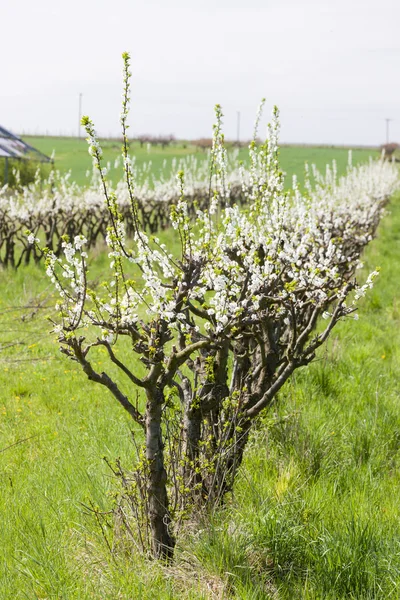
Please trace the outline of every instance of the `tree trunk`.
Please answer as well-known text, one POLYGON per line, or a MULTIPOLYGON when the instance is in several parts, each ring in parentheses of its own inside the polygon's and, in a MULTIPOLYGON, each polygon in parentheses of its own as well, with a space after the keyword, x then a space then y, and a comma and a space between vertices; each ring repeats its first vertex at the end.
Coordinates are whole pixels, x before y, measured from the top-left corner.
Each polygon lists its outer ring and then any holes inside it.
POLYGON ((146 429, 146 455, 149 471, 148 500, 150 525, 152 540, 152 550, 154 558, 172 559, 175 542, 170 530, 171 526, 171 519, 168 507, 168 498, 166 486, 167 476, 164 464, 164 459, 161 424, 163 401, 163 392, 159 388, 147 392, 146 429))
MULTIPOLYGON (((190 400, 184 409, 182 439, 183 437, 183 454, 184 458, 183 471, 184 487, 190 489, 190 503, 196 503, 203 493, 202 484, 202 475, 199 469, 199 445, 201 437, 201 422, 202 418, 201 413, 198 408, 192 408, 190 400)), ((183 506, 187 503, 183 501, 183 506)))

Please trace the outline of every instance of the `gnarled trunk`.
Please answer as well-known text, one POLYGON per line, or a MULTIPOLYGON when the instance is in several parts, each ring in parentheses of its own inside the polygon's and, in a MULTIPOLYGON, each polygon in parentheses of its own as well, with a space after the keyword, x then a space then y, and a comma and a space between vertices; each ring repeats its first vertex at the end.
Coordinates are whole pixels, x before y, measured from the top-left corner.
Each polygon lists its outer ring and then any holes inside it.
POLYGON ((147 390, 146 427, 146 456, 149 470, 148 501, 153 556, 157 558, 168 559, 172 558, 175 544, 175 540, 171 532, 171 519, 168 506, 168 498, 166 486, 167 478, 164 462, 164 458, 161 423, 163 402, 164 398, 161 389, 147 390))

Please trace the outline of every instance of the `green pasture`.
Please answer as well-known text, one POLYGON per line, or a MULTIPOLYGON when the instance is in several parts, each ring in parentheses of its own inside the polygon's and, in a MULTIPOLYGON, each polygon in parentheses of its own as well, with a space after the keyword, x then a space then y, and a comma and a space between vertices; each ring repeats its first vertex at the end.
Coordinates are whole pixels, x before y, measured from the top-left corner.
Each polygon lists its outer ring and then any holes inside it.
MULTIPOLYGON (((63 172, 71 171, 72 179, 83 185, 88 182, 86 172, 91 169, 92 159, 88 153, 86 139, 47 137, 26 137, 25 139, 28 143, 49 156, 55 151, 55 167, 63 172)), ((340 147, 282 146, 280 156, 282 169, 287 173, 289 185, 293 175, 297 174, 301 182, 303 178, 304 162, 315 163, 320 170, 324 170, 327 163, 331 163, 334 158, 337 162, 338 170, 343 173, 347 165, 349 149, 340 147)), ((167 170, 171 167, 173 158, 182 158, 189 155, 194 155, 200 160, 204 160, 208 154, 185 140, 172 144, 163 150, 160 146, 152 146, 149 153, 145 144, 141 149, 139 142, 132 142, 131 147, 131 154, 136 157, 136 161, 139 166, 151 161, 153 173, 157 173, 162 167, 165 159, 167 163, 167 170)), ((104 160, 105 164, 109 161, 113 167, 116 158, 121 155, 121 142, 117 140, 102 140, 101 144, 104 152, 104 160)), ((378 153, 377 149, 357 148, 352 151, 354 164, 365 161, 371 156, 377 157, 378 153)), ((116 182, 123 176, 122 167, 111 171, 110 176, 116 182)), ((240 151, 240 158, 246 159, 247 149, 243 147, 240 151)))
MULTIPOLYGON (((1 514, 0 599, 9 600, 177 600, 181 599, 290 600, 392 599, 400 598, 400 509, 398 500, 400 480, 400 195, 392 201, 375 239, 367 250, 360 281, 379 265, 382 271, 374 288, 360 304, 358 323, 351 318, 339 325, 313 365, 297 372, 281 393, 275 405, 261 418, 251 443, 232 498, 206 522, 190 524, 180 538, 175 565, 168 567, 146 560, 124 544, 116 528, 98 526, 91 510, 95 506, 105 513, 111 508, 116 485, 103 458, 111 461, 119 457, 127 469, 134 460, 130 420, 107 392, 86 380, 78 367, 60 354, 47 320, 57 299, 41 265, 0 272, 0 508, 1 514), (116 550, 111 555, 105 540, 116 550)), ((330 149, 282 148, 283 169, 298 171, 306 158, 324 163, 334 157, 345 164, 348 152, 330 149)), ((70 146, 63 156, 65 170, 79 165, 87 153, 83 141, 70 146)), ((92 255, 94 279, 107 269, 107 258, 100 247, 92 255)), ((161 232, 159 237, 171 245, 170 232, 161 232)), ((96 364, 100 370, 104 359, 99 351, 96 364)), ((158 153, 172 156, 172 148, 158 153)), ((361 151, 355 158, 368 156, 369 152, 361 151)), ((41 151, 50 151, 31 139, 41 151)))

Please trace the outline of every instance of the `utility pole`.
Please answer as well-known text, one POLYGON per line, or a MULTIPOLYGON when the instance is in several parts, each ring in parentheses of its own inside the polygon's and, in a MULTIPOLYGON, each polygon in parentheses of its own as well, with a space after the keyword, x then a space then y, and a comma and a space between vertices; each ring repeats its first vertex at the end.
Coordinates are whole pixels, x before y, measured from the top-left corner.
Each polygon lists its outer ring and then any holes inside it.
POLYGON ((81 127, 82 109, 82 98, 83 94, 81 93, 79 93, 79 109, 78 132, 78 140, 81 136, 81 127))
POLYGON ((239 145, 240 141, 240 119, 241 115, 240 111, 237 111, 237 142, 239 145))
POLYGON ((389 144, 389 123, 394 120, 393 119, 387 118, 385 119, 386 123, 386 144, 389 144))

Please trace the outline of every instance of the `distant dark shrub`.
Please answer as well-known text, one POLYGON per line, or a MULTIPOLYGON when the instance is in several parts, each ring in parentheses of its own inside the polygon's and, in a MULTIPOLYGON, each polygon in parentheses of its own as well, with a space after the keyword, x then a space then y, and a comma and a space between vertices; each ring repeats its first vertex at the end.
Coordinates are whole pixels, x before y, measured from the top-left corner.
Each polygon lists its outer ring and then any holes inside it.
POLYGON ((7 182, 9 187, 14 189, 20 186, 24 186, 34 181, 37 170, 39 169, 40 177, 43 178, 48 176, 50 171, 50 165, 38 163, 34 161, 10 159, 8 161, 8 167, 6 169, 5 160, 0 160, 0 186, 3 186, 7 182))
POLYGON ((391 158, 395 151, 399 148, 399 144, 395 143, 392 142, 392 143, 385 144, 381 146, 381 150, 384 151, 385 155, 387 158, 391 158))
POLYGON ((203 150, 210 149, 211 149, 212 145, 212 139, 210 138, 199 138, 201 139, 193 140, 192 144, 203 150))
POLYGON ((172 134, 166 135, 152 136, 148 134, 144 134, 137 137, 137 138, 142 148, 143 145, 148 143, 157 146, 159 143, 163 149, 168 146, 175 141, 175 136, 172 134))

